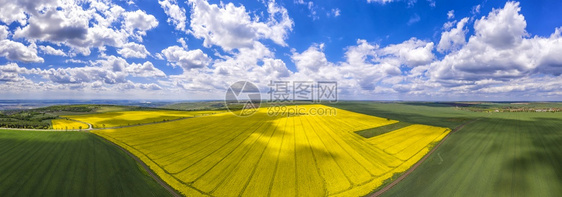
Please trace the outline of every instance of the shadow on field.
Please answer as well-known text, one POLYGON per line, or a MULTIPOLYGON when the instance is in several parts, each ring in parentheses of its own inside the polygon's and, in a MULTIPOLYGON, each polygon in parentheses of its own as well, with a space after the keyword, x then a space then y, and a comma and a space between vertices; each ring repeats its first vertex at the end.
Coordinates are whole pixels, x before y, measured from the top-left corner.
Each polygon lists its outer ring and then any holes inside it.
MULTIPOLYGON (((511 125, 516 125, 515 135, 519 133, 519 141, 529 142, 525 144, 514 144, 516 153, 511 159, 507 160, 505 166, 502 171, 502 176, 495 184, 497 192, 508 193, 513 195, 528 192, 530 185, 537 186, 543 181, 553 182, 559 186, 562 185, 562 156, 562 125, 560 119, 550 118, 533 118, 533 120, 525 120, 521 121, 507 120, 511 125), (542 177, 540 180, 535 177, 542 177)), ((548 193, 548 191, 543 191, 547 193, 540 194, 534 193, 538 196, 547 196, 554 193, 548 193)), ((560 188, 558 192, 562 192, 560 188)))

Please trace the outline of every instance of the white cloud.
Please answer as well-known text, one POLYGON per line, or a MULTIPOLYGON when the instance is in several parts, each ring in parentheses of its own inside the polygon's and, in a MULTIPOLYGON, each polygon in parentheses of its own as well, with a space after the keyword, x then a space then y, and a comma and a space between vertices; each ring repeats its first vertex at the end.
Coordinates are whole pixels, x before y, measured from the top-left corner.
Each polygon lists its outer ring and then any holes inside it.
POLYGON ((15 63, 9 63, 11 64, 4 65, 0 65, 0 82, 4 82, 8 81, 17 82, 26 80, 26 78, 22 76, 19 75, 22 74, 29 74, 37 71, 37 69, 28 69, 24 67, 20 67, 15 63))
POLYGON ((437 47, 438 52, 443 52, 458 49, 463 46, 466 42, 465 36, 468 31, 469 30, 465 28, 466 23, 468 22, 468 18, 464 18, 456 24, 456 27, 447 31, 442 32, 441 37, 441 38, 437 47))
POLYGON ((76 41, 85 39, 88 32, 88 25, 92 12, 83 11, 79 6, 71 2, 58 2, 47 5, 42 5, 29 2, 21 3, 25 13, 30 15, 26 26, 17 29, 14 34, 14 38, 26 37, 24 38, 35 39, 57 42, 76 41), (61 6, 61 11, 56 10, 58 6, 61 6), (37 12, 42 9, 44 13, 37 12))
POLYGON ((447 18, 449 19, 453 19, 455 17, 454 12, 454 10, 451 10, 447 12, 447 18))
POLYGON ((471 13, 474 15, 478 14, 479 12, 480 14, 481 5, 479 4, 477 5, 472 7, 471 13))
POLYGON ((15 63, 11 63, 6 65, 0 65, 0 89, 4 90, 3 95, 9 95, 11 99, 15 96, 24 96, 20 98, 30 98, 47 93, 48 95, 57 94, 53 98, 68 98, 67 96, 77 95, 77 91, 81 93, 80 95, 92 93, 85 98, 101 94, 106 95, 111 95, 112 93, 119 92, 119 96, 114 98, 121 98, 129 92, 135 92, 137 97, 146 94, 150 94, 151 91, 164 89, 160 85, 153 83, 136 83, 126 79, 129 76, 142 77, 155 77, 162 78, 167 76, 164 73, 153 66, 149 61, 142 64, 129 64, 122 59, 114 56, 110 56, 105 59, 96 61, 85 67, 61 68, 54 68, 46 69, 21 67, 15 63), (29 75, 34 75, 41 76, 48 81, 35 82, 25 77, 29 75))
POLYGON ((1 21, 9 25, 14 22, 18 22, 21 25, 26 25, 28 16, 27 17, 26 13, 34 13, 42 9, 30 10, 26 8, 40 8, 54 4, 56 0, 37 1, 29 0, 25 1, 25 0, 20 1, 0 0, 0 21, 1 21))
POLYGON ((436 7, 436 3, 435 0, 427 0, 431 8, 432 7, 436 7))
POLYGON ((419 15, 417 14, 415 14, 411 17, 410 18, 407 23, 407 25, 412 25, 420 21, 421 19, 419 15))
POLYGON ((62 56, 66 56, 66 53, 63 51, 59 49, 55 49, 52 47, 47 45, 45 46, 41 45, 39 48, 42 52, 49 55, 62 56))
POLYGON ((488 43, 495 48, 510 48, 521 42, 521 41, 527 34, 525 30, 526 26, 526 22, 523 15, 519 14, 520 8, 518 2, 507 2, 503 9, 493 9, 488 16, 475 21, 474 28, 477 36, 483 39, 484 42, 488 43))
POLYGON ((397 63, 413 67, 427 64, 432 62, 435 58, 434 54, 432 53, 434 46, 434 42, 428 42, 420 40, 415 38, 412 38, 399 44, 392 44, 385 47, 377 51, 377 54, 387 60, 391 60, 395 59, 399 61, 397 63))
POLYGON ((125 12, 124 15, 124 22, 125 30, 132 32, 135 30, 138 30, 138 34, 142 36, 146 35, 146 31, 147 31, 154 28, 158 26, 158 22, 156 18, 152 15, 148 14, 145 12, 141 10, 137 10, 133 12, 125 12))
POLYGON ((331 63, 329 63, 325 55, 322 51, 324 44, 319 44, 321 45, 311 46, 305 51, 301 53, 294 53, 291 57, 295 64, 295 65, 299 72, 316 73, 323 67, 330 66, 331 63))
POLYGON ((183 31, 187 30, 186 29, 186 20, 187 22, 186 12, 184 8, 180 8, 178 5, 176 0, 159 0, 158 2, 164 10, 168 17, 167 22, 172 24, 175 25, 175 29, 183 31))
POLYGON ((8 38, 10 32, 8 31, 8 27, 3 25, 0 25, 0 40, 3 40, 8 38))
POLYGON ((190 0, 189 2, 192 7, 191 14, 191 34, 197 38, 205 39, 203 44, 206 48, 215 45, 222 47, 224 50, 229 51, 235 48, 243 48, 252 47, 257 40, 262 39, 269 39, 282 46, 286 46, 285 40, 289 31, 291 31, 293 26, 293 22, 289 17, 286 9, 278 6, 273 2, 268 2, 268 12, 269 16, 266 21, 260 22, 258 17, 251 17, 244 6, 236 6, 232 3, 218 5, 214 4, 210 4, 204 0, 190 0))
POLYGON ((210 63, 211 59, 204 53, 199 49, 186 51, 184 48, 177 46, 171 46, 161 51, 166 58, 169 63, 174 66, 178 66, 185 70, 189 70, 199 68, 204 68, 210 63))
POLYGON ((12 41, 10 40, 0 40, 0 57, 5 57, 9 60, 19 61, 24 62, 44 62, 44 59, 38 56, 37 53, 36 45, 33 43, 26 47, 26 46, 21 43, 12 41))
POLYGON ((260 68, 258 72, 262 71, 260 75, 266 77, 263 81, 272 80, 277 80, 282 79, 288 77, 292 75, 292 72, 288 69, 283 61, 279 59, 267 58, 265 58, 263 64, 260 68))
POLYGON ((341 12, 339 8, 334 8, 336 9, 332 9, 330 13, 328 13, 329 17, 330 15, 336 17, 340 16, 340 12, 341 12))
POLYGON ((105 84, 110 84, 125 83, 126 81, 127 74, 123 72, 115 72, 111 70, 104 69, 101 67, 87 66, 85 67, 62 68, 52 69, 46 70, 46 77, 53 82, 63 84, 75 84, 90 83, 98 81, 102 82, 105 84))
POLYGON ((135 43, 128 43, 124 45, 123 46, 121 49, 117 50, 118 54, 126 58, 146 58, 147 55, 151 55, 150 54, 147 50, 144 45, 135 43))
POLYGON ((454 90, 477 91, 482 88, 488 87, 487 91, 505 88, 505 90, 515 90, 506 85, 516 83, 531 83, 530 81, 541 78, 549 78, 542 75, 550 75, 559 76, 562 72, 562 40, 559 28, 549 37, 543 37, 535 36, 531 38, 526 38, 527 34, 525 30, 526 22, 524 18, 519 12, 519 3, 508 1, 503 9, 495 9, 486 16, 475 22, 475 34, 470 37, 465 45, 459 50, 446 55, 442 60, 432 63, 428 71, 428 75, 431 80, 439 81, 444 87, 456 87, 454 90), (493 89, 485 82, 490 80, 499 82, 493 85, 493 89))
MULTIPOLYGON (((127 12, 121 7, 108 1, 92 1, 20 1, 7 3, 2 9, 12 6, 10 13, 17 16, 20 12, 24 17, 16 17, 21 26, 14 29, 13 39, 23 38, 30 42, 41 41, 59 45, 61 44, 70 47, 69 56, 74 56, 78 54, 90 55, 91 48, 97 48, 101 49, 106 46, 110 46, 120 48, 123 44, 128 43, 130 38, 141 41, 147 30, 154 28, 158 23, 154 16, 147 14, 141 10, 127 12)), ((7 22, 13 22, 16 18, 7 18, 0 15, 0 20, 7 22)))
POLYGON ((142 64, 138 64, 134 63, 129 66, 128 65, 127 71, 136 77, 166 77, 165 73, 162 71, 154 67, 154 65, 150 62, 148 61, 142 64))
POLYGON ((65 63, 74 63, 85 64, 88 62, 82 61, 84 60, 72 59, 67 59, 66 58, 65 63))
POLYGON ((130 64, 125 60, 119 57, 112 56, 108 56, 103 59, 92 62, 91 65, 83 67, 53 68, 40 72, 44 77, 51 80, 52 82, 62 84, 78 84, 100 82, 109 85, 127 83, 130 81, 126 78, 129 76, 142 77, 166 77, 166 75, 160 70, 154 67, 152 63, 148 61, 142 64, 134 63, 130 64))

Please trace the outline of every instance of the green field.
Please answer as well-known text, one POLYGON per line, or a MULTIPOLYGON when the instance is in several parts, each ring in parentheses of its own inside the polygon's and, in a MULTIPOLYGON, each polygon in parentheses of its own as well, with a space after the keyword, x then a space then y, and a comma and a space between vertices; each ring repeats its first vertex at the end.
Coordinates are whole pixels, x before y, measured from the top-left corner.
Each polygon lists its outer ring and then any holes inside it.
POLYGON ((0 173, 0 196, 171 196, 168 192, 150 177, 146 173, 133 159, 114 145, 107 142, 93 134, 81 132, 18 131, 10 130, 0 130, 0 173))
POLYGON ((327 105, 364 114, 377 116, 414 124, 421 124, 453 128, 477 118, 486 115, 486 113, 469 111, 457 109, 453 107, 441 105, 437 107, 433 104, 423 104, 418 103, 414 104, 408 103, 384 102, 361 102, 345 101, 343 102, 339 102, 335 104, 327 104, 327 105))
POLYGON ((558 113, 522 113, 494 113, 490 116, 468 125, 458 132, 452 134, 436 151, 430 158, 405 179, 382 196, 561 196, 562 189, 562 115, 558 113))

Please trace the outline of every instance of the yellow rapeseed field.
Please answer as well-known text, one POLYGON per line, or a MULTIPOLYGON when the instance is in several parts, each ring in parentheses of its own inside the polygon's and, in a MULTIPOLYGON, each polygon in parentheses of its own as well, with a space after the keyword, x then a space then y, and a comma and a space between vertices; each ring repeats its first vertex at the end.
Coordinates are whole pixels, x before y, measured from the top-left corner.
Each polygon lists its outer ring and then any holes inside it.
POLYGON ((76 115, 63 116, 63 117, 89 123, 95 128, 106 128, 124 126, 135 125, 149 123, 160 122, 177 119, 183 118, 200 116, 213 114, 218 113, 222 113, 222 111, 181 111, 159 110, 155 110, 153 111, 127 111, 109 112, 92 114, 76 115))
POLYGON ((53 129, 58 130, 77 130, 81 128, 82 129, 88 129, 89 127, 88 125, 83 123, 72 120, 62 119, 55 119, 51 121, 52 123, 53 129))
MULTIPOLYGON (((406 171, 426 154, 434 143, 440 140, 448 133, 450 129, 420 125, 414 125, 369 139, 363 138, 353 132, 394 123, 398 121, 337 109, 337 114, 332 116, 323 116, 304 113, 289 116, 285 115, 269 116, 266 108, 260 108, 256 114, 244 118, 225 113, 145 126, 100 130, 92 131, 131 151, 141 159, 167 183, 185 195, 190 196, 356 196, 365 195, 380 186, 394 174, 406 171)), ((299 107, 308 109, 329 107, 321 105, 304 105, 299 107)))

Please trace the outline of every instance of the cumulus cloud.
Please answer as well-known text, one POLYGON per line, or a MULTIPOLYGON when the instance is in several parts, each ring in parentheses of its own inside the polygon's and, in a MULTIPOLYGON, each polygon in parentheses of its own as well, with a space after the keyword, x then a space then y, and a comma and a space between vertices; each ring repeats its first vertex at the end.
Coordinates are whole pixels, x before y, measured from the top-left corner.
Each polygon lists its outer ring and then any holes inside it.
POLYGON ((131 75, 141 77, 165 77, 166 75, 160 70, 154 67, 153 64, 148 61, 142 64, 138 64, 134 63, 130 64, 125 60, 119 57, 112 56, 108 56, 104 59, 98 60, 87 66, 81 67, 55 68, 46 69, 38 73, 55 83, 64 84, 73 84, 92 83, 99 82, 110 85, 116 84, 127 83, 128 81, 127 77, 131 75))
POLYGON ((527 35, 525 28, 526 28, 526 22, 523 15, 519 14, 520 8, 518 2, 507 2, 503 9, 495 9, 490 12, 488 16, 475 21, 474 27, 477 37, 481 38, 483 42, 487 43, 494 48, 504 48, 502 49, 513 47, 517 44, 520 43, 523 37, 527 35))
POLYGON ((8 27, 3 25, 0 25, 0 40, 7 39, 9 35, 8 27))
POLYGON ((170 64, 174 66, 178 66, 185 70, 187 70, 206 67, 210 62, 212 60, 204 53, 200 49, 192 50, 185 50, 184 48, 177 46, 172 46, 162 50, 162 53, 170 64))
POLYGON ((43 7, 54 4, 55 0, 38 1, 30 0, 14 1, 6 0, 2 0, 0 3, 0 21, 1 21, 9 25, 14 22, 18 22, 21 25, 26 25, 28 16, 27 17, 26 13, 35 13, 40 9, 34 10, 28 8, 38 8, 43 7))
POLYGON ((125 12, 124 15, 124 23, 125 29, 129 32, 133 32, 137 30, 139 40, 141 38, 140 36, 142 36, 146 35, 146 31, 154 28, 158 26, 158 22, 156 18, 152 15, 148 14, 145 12, 141 10, 137 10, 133 12, 125 12))
MULTIPOLYGON (((549 79, 557 81, 562 73, 562 43, 560 28, 557 28, 551 36, 547 37, 534 36, 528 39, 526 29, 526 21, 520 13, 519 2, 507 2, 503 8, 495 9, 485 16, 475 22, 474 26, 475 32, 461 48, 448 54, 441 60, 433 62, 427 69, 428 80, 438 82, 445 90, 466 93, 516 92, 521 90, 527 92, 540 90, 535 87, 540 83, 535 82, 549 79)), ((555 86, 550 83, 546 82, 543 84, 550 84, 550 88, 555 86)), ((553 91, 560 91, 560 88, 554 88, 553 91)))
POLYGON ((42 52, 49 55, 62 56, 66 56, 66 52, 65 54, 64 51, 63 51, 59 49, 55 49, 52 47, 47 45, 45 46, 42 45, 38 47, 42 52))
POLYGON ((90 66, 84 67, 62 68, 52 69, 46 70, 47 76, 52 82, 64 84, 74 84, 89 83, 98 81, 102 82, 106 84, 114 84, 127 82, 126 81, 127 74, 123 72, 115 72, 98 67, 90 66))
POLYGON ((90 13, 84 11, 75 4, 66 2, 61 2, 61 6, 64 6, 62 11, 57 10, 57 3, 52 3, 48 5, 42 4, 28 3, 20 6, 24 8, 23 12, 30 15, 27 25, 20 29, 16 29, 14 36, 17 37, 21 37, 58 42, 62 42, 76 40, 82 40, 87 37, 89 20, 91 18, 90 13), (45 10, 42 14, 38 10, 45 10))
POLYGON ((178 5, 176 0, 159 0, 158 2, 164 10, 166 14, 169 18, 168 17, 167 22, 172 24, 175 25, 175 29, 185 31, 186 29, 186 20, 187 22, 186 12, 184 8, 180 8, 178 5))
POLYGON ((155 17, 141 10, 129 12, 119 6, 108 1, 90 1, 86 2, 78 1, 19 1, 11 2, 5 2, 1 9, 10 9, 6 12, 1 12, 0 16, 0 20, 6 23, 17 21, 21 24, 16 28, 13 34, 14 39, 23 38, 31 42, 40 41, 59 45, 60 44, 70 47, 69 55, 74 56, 77 54, 89 55, 92 48, 104 48, 105 46, 120 47, 124 44, 131 38, 141 41, 143 36, 145 36, 147 31, 157 26, 158 22, 155 17), (1 16, 5 13, 12 13, 9 15, 18 17, 13 17, 1 16))
POLYGON ((385 60, 398 60, 398 63, 412 67, 423 65, 432 62, 435 58, 433 53, 434 43, 432 42, 427 42, 416 38, 412 38, 399 44, 393 44, 389 45, 384 48, 380 49, 377 53, 379 56, 384 57, 385 60))
POLYGON ((57 68, 46 69, 21 67, 15 63, 11 63, 6 65, 0 65, 0 88, 7 92, 14 93, 20 92, 26 95, 30 95, 39 91, 57 92, 62 91, 68 93, 68 91, 81 91, 85 90, 104 91, 110 92, 126 90, 130 91, 135 90, 146 90, 150 91, 163 89, 156 83, 136 83, 127 79, 127 76, 144 77, 165 77, 164 73, 153 66, 149 61, 142 64, 129 64, 122 62, 120 58, 110 56, 106 60, 96 62, 91 65, 83 67, 57 68), (27 75, 36 75, 48 80, 48 81, 35 82, 26 78, 27 75), (114 71, 120 69, 111 69, 111 67, 122 67, 122 71, 114 71))
POLYGON ((19 65, 15 63, 9 63, 11 64, 4 65, 0 65, 0 81, 5 81, 3 82, 9 81, 14 82, 23 81, 27 79, 19 74, 28 74, 35 73, 39 70, 35 69, 28 69, 24 67, 19 67, 19 65))
POLYGON ((144 45, 135 43, 128 43, 124 45, 123 46, 121 49, 117 50, 118 54, 126 58, 146 58, 147 55, 151 55, 150 54, 147 50, 144 45))
POLYGON ((37 47, 35 43, 31 43, 28 47, 21 43, 13 41, 8 39, 10 33, 7 26, 0 25, 0 57, 6 57, 6 59, 14 61, 29 62, 42 62, 45 60, 37 55, 37 47))
POLYGON ((468 31, 469 30, 465 28, 466 23, 468 22, 468 18, 463 18, 462 20, 457 23, 455 28, 450 29, 449 31, 445 31, 441 33, 441 38, 437 47, 438 52, 443 52, 458 49, 463 46, 466 42, 465 36, 468 31))
POLYGON ((190 33, 197 38, 203 39, 205 48, 214 45, 221 46, 224 50, 229 51, 235 48, 243 48, 252 47, 255 41, 262 39, 269 39, 282 46, 286 46, 285 40, 289 31, 291 31, 293 26, 293 22, 289 17, 286 9, 275 4, 275 2, 269 2, 267 11, 269 15, 266 21, 259 21, 260 17, 251 17, 249 13, 243 5, 236 6, 232 3, 224 4, 210 4, 204 0, 189 0, 189 3, 192 7, 190 24, 191 28, 190 33))
POLYGON ((298 71, 293 74, 293 79, 326 80, 338 81, 338 87, 350 94, 368 94, 396 92, 390 86, 403 80, 400 76, 402 73, 400 67, 404 65, 413 67, 422 65, 431 62, 434 57, 431 52, 433 48, 433 43, 427 42, 413 38, 402 43, 387 46, 382 48, 376 44, 369 43, 365 40, 357 39, 357 45, 351 46, 346 49, 345 56, 345 62, 332 63, 328 61, 323 51, 323 45, 313 45, 301 53, 293 52, 292 59, 295 63, 298 71))
POLYGON ((23 44, 19 42, 15 42, 10 40, 0 40, 0 57, 5 57, 9 60, 25 62, 44 62, 44 59, 38 56, 37 53, 36 45, 33 43, 28 46, 26 46, 23 44))
POLYGON ((294 53, 291 57, 295 64, 295 65, 300 72, 305 72, 309 71, 312 73, 318 72, 319 69, 326 66, 329 66, 330 64, 327 59, 325 55, 322 51, 324 46, 325 45, 321 44, 320 45, 314 46, 309 47, 308 49, 301 53, 294 53))
POLYGON ((156 68, 151 62, 148 61, 142 64, 136 64, 134 63, 128 66, 127 71, 136 77, 166 77, 165 73, 162 71, 156 68))

